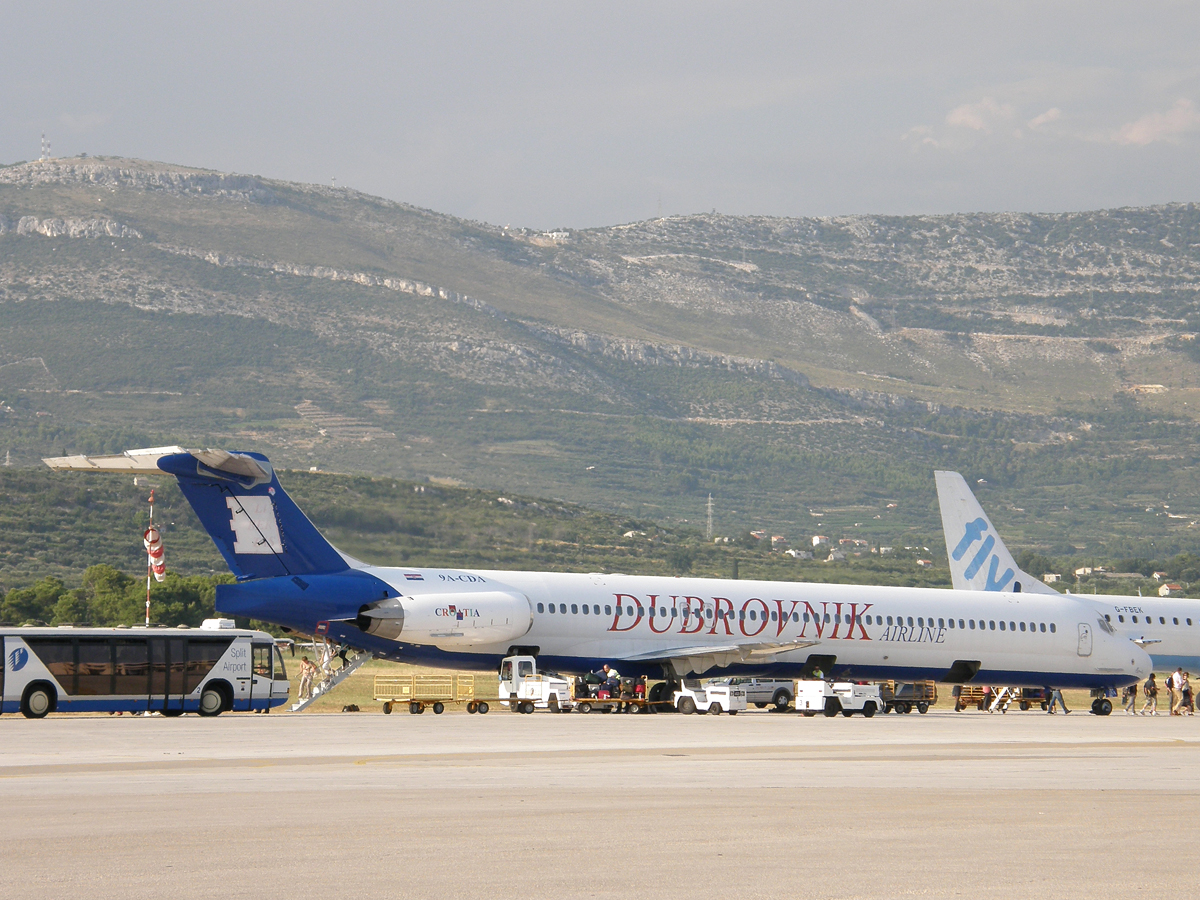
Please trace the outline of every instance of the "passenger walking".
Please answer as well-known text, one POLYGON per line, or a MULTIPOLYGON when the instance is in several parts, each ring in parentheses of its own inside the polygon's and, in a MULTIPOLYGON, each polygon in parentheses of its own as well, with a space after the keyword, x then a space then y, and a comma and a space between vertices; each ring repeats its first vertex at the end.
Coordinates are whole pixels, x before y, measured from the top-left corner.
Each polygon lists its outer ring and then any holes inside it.
POLYGON ((312 679, 316 669, 314 665, 305 654, 302 658, 299 668, 300 677, 298 694, 300 700, 310 699, 312 692, 312 679))
POLYGON ((1190 673, 1183 671, 1181 685, 1182 705, 1181 714, 1184 709, 1187 715, 1194 715, 1195 710, 1194 705, 1194 695, 1189 681, 1190 673))
POLYGON ((1177 667, 1176 671, 1169 677, 1168 682, 1171 703, 1170 710, 1170 715, 1182 715, 1181 709, 1183 701, 1183 674, 1182 667, 1177 667))
POLYGON ((1122 696, 1122 705, 1127 715, 1136 715, 1136 703, 1138 694, 1138 690, 1136 684, 1127 686, 1123 689, 1122 696))
POLYGON ((1050 702, 1048 710, 1048 714, 1055 714, 1055 705, 1060 706, 1065 714, 1069 714, 1070 710, 1066 706, 1059 688, 1051 688, 1047 687, 1044 694, 1050 698, 1050 702))
POLYGON ((1152 672, 1142 688, 1146 699, 1140 712, 1140 715, 1147 715, 1147 708, 1153 716, 1157 716, 1157 700, 1158 688, 1155 680, 1155 676, 1152 672))

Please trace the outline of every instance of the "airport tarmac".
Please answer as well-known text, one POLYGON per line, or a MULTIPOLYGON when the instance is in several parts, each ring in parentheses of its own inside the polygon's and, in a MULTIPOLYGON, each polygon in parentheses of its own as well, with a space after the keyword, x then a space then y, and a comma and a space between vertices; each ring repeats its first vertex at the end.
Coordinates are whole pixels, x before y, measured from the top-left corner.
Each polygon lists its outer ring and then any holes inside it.
POLYGON ((496 709, 486 716, 327 715, 155 718, 65 717, 0 719, 1 893, 11 898, 225 898, 258 894, 438 898, 651 898, 1078 897, 1181 896, 1194 894, 1194 850, 1200 843, 1200 718, 965 713, 814 719, 765 713, 725 716, 513 715, 496 709))

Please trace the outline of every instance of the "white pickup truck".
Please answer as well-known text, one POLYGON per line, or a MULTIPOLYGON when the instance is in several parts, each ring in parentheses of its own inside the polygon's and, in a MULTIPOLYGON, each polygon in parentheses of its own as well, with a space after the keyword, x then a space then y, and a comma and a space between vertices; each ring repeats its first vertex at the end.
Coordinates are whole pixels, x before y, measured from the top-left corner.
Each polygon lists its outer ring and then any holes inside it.
POLYGON ((509 707, 511 711, 530 714, 536 709, 548 709, 555 712, 569 712, 572 706, 570 684, 566 678, 549 673, 539 673, 535 658, 531 656, 511 656, 502 660, 499 672, 499 693, 500 703, 509 707))
POLYGON ((702 683, 699 679, 685 678, 673 697, 675 708, 682 714, 705 713, 716 715, 726 711, 733 716, 747 708, 746 690, 740 686, 717 682, 702 683))
POLYGON ((867 718, 872 717, 883 706, 878 685, 872 684, 865 685, 846 682, 831 683, 823 680, 801 680, 796 683, 795 708, 805 716, 815 716, 819 711, 830 718, 840 712, 847 717, 858 711, 867 718))
POLYGON ((795 693, 795 682, 791 680, 738 676, 728 676, 723 678, 709 679, 709 684, 725 684, 739 686, 745 690, 747 704, 753 704, 760 710, 772 704, 778 711, 783 712, 789 708, 795 693))

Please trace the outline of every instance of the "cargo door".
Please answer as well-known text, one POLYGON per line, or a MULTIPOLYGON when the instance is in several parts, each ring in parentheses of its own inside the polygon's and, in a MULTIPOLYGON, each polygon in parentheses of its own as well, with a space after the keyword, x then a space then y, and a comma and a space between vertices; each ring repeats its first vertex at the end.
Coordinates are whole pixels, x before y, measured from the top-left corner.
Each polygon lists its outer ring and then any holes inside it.
POLYGON ((1078 627, 1078 655, 1082 657, 1091 656, 1093 641, 1091 626, 1085 623, 1080 623, 1078 627))

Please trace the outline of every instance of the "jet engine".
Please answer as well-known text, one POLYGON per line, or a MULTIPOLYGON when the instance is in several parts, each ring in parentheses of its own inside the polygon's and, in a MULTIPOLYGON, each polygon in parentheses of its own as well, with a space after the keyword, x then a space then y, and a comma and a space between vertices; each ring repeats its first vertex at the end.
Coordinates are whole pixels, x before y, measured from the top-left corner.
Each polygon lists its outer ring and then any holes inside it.
POLYGON ((363 606, 354 622, 365 633, 391 640, 448 647, 501 643, 512 641, 526 634, 532 626, 532 611, 529 601, 524 595, 499 591, 428 594, 390 598, 363 606))

